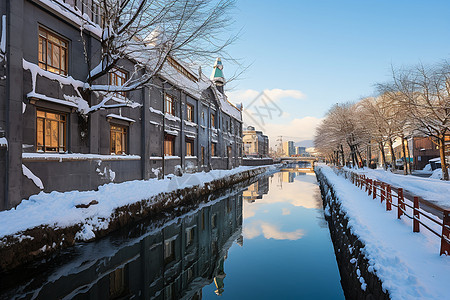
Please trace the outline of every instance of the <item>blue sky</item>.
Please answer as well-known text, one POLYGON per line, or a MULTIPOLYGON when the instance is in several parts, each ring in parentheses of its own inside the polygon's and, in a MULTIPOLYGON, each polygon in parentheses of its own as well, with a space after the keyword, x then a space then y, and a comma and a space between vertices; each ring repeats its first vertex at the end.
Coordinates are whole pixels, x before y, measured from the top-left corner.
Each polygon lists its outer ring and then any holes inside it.
MULTIPOLYGON (((240 39, 228 49, 231 56, 242 59, 245 63, 252 64, 239 81, 230 83, 233 88, 229 93, 229 100, 235 103, 243 102, 245 107, 260 91, 269 90, 269 95, 283 113, 271 118, 266 117, 265 124, 258 126, 268 133, 272 142, 281 133, 288 139, 299 141, 312 138, 315 125, 331 105, 337 102, 356 101, 361 97, 371 95, 374 91, 373 84, 389 80, 391 65, 396 67, 412 65, 419 63, 434 63, 450 58, 450 1, 421 0, 360 1, 260 1, 238 0, 234 14, 234 30, 242 29, 240 39)), ((224 76, 234 74, 234 67, 224 61, 224 76)), ((253 123, 244 117, 248 124, 253 123)))

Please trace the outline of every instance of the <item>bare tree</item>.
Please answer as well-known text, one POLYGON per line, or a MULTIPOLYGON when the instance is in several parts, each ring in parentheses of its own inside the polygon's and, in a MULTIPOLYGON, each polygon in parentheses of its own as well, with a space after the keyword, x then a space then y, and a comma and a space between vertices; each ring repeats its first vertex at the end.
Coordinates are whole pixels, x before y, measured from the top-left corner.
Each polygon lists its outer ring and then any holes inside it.
POLYGON ((393 82, 389 85, 385 85, 385 90, 389 90, 392 94, 398 94, 397 101, 404 106, 415 131, 435 139, 440 151, 440 155, 442 170, 442 175, 444 180, 449 180, 446 158, 446 150, 445 137, 450 128, 450 68, 448 63, 443 63, 434 67, 426 67, 422 65, 406 70, 397 70, 393 72, 393 82))
POLYGON ((353 164, 353 166, 363 166, 363 159, 360 150, 361 146, 364 146, 368 141, 367 137, 368 137, 366 130, 357 122, 356 107, 353 103, 345 103, 343 104, 336 104, 329 110, 325 118, 318 128, 314 139, 315 145, 320 152, 326 152, 328 156, 334 157, 337 162, 341 161, 344 165, 346 160, 344 155, 346 147, 348 149, 349 157, 353 164), (334 154, 330 154, 332 150, 334 154))
MULTIPOLYGON (((81 41, 84 47, 84 57, 89 70, 87 77, 84 81, 73 80, 69 82, 73 87, 75 95, 64 96, 68 100, 77 103, 81 113, 88 114, 100 109, 123 107, 135 107, 140 106, 129 99, 114 96, 155 84, 152 79, 159 76, 169 57, 201 64, 208 60, 211 64, 212 58, 217 56, 228 57, 225 48, 235 40, 236 35, 224 38, 227 34, 226 30, 231 23, 230 9, 234 6, 234 0, 103 0, 87 5, 84 0, 80 2, 85 12, 60 0, 54 0, 58 5, 71 12, 69 17, 80 26, 81 41), (124 61, 131 62, 134 68, 124 85, 103 84, 109 73, 120 67, 124 61), (100 103, 92 103, 91 95, 96 95, 100 103), (92 39, 97 40, 100 47, 92 47, 92 39)), ((31 71, 35 68, 25 61, 24 68, 31 71)), ((47 76, 54 81, 56 76, 47 76)), ((45 72, 40 72, 40 76, 46 76, 45 72)))

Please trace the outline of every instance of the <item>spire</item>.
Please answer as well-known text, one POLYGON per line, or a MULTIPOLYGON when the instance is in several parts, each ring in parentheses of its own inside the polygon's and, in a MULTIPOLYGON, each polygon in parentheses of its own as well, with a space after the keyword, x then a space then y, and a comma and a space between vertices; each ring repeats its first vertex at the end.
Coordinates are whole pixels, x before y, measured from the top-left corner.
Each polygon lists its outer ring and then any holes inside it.
POLYGON ((220 58, 217 58, 213 67, 213 70, 210 78, 215 84, 219 91, 223 93, 223 85, 224 87, 226 81, 225 80, 223 73, 223 66, 220 58))

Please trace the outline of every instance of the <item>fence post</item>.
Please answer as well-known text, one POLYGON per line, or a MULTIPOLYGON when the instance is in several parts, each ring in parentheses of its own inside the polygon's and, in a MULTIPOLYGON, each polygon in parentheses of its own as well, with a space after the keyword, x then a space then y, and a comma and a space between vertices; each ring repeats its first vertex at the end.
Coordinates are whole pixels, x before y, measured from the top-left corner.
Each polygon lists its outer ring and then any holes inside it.
POLYGON ((367 179, 368 182, 367 189, 369 197, 371 195, 372 187, 372 179, 367 179))
POLYGON ((382 204, 385 198, 385 183, 383 182, 381 182, 381 189, 380 194, 381 202, 382 204))
POLYGON ((449 256, 450 252, 450 244, 445 240, 450 238, 450 210, 444 210, 443 217, 443 224, 442 231, 441 244, 440 255, 444 254, 449 256))
POLYGON ((398 188, 398 208, 397 206, 398 212, 398 219, 400 219, 403 214, 402 207, 403 209, 403 200, 404 202, 403 195, 403 190, 402 188, 398 188))
POLYGON ((388 185, 386 185, 386 209, 387 211, 391 211, 392 209, 391 205, 392 203, 392 198, 391 187, 388 183, 388 185))
POLYGON ((373 182, 373 199, 376 199, 376 188, 377 182, 375 179, 373 182))
POLYGON ((419 198, 416 196, 414 196, 414 200, 413 219, 413 232, 420 232, 420 225, 419 221, 420 217, 419 210, 419 198))

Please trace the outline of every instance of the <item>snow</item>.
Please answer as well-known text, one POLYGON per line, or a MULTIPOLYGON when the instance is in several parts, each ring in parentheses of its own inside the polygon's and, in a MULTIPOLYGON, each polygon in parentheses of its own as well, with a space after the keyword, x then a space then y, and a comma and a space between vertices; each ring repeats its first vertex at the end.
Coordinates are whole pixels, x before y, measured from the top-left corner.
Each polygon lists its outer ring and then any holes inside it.
POLYGON ((7 137, 1 137, 0 140, 0 147, 4 147, 8 148, 8 142, 6 138, 7 137))
POLYGON ((70 153, 22 153, 22 158, 28 161, 35 160, 62 161, 70 161, 77 160, 81 161, 86 160, 98 160, 102 161, 115 160, 139 160, 142 158, 138 155, 106 155, 92 154, 70 153))
POLYGON ((2 15, 2 28, 0 42, 0 52, 3 54, 7 53, 6 52, 6 15, 2 15))
POLYGON ((165 118, 171 121, 179 121, 177 122, 181 121, 180 118, 175 116, 168 113, 165 113, 165 118))
POLYGON ((199 126, 195 123, 187 120, 184 120, 185 125, 195 127, 199 126))
MULTIPOLYGON (((422 227, 421 233, 413 233, 411 221, 404 217, 400 220, 397 219, 396 211, 387 212, 384 205, 378 200, 374 200, 363 191, 352 185, 350 181, 334 173, 332 169, 320 164, 316 167, 322 171, 334 188, 338 200, 349 221, 348 226, 353 234, 357 235, 365 246, 363 251, 371 266, 381 280, 383 288, 388 290, 392 299, 448 299, 448 283, 450 279, 450 258, 445 256, 439 256, 440 240, 422 227)), ((360 277, 361 288, 365 288, 367 284, 360 277)))
POLYGON ((44 189, 43 183, 42 182, 40 178, 39 178, 30 171, 26 166, 22 164, 22 170, 24 175, 28 178, 33 181, 34 184, 42 190, 44 189))
POLYGON ((423 169, 423 171, 428 171, 428 172, 432 171, 431 165, 429 164, 425 165, 425 167, 423 169))
POLYGON ((157 114, 164 115, 162 112, 162 111, 155 109, 151 107, 149 107, 149 110, 153 113, 157 114))
POLYGON ((110 118, 112 118, 121 120, 129 122, 134 122, 132 123, 136 122, 135 120, 130 118, 124 117, 120 115, 114 114, 109 114, 105 117, 110 118))
MULTIPOLYGON (((154 200, 157 194, 195 186, 204 186, 205 183, 245 171, 261 168, 242 166, 231 170, 213 170, 209 172, 186 173, 179 177, 168 176, 160 180, 156 179, 128 181, 121 183, 109 183, 99 187, 97 191, 80 191, 60 192, 54 191, 50 193, 41 192, 32 196, 27 200, 23 200, 18 206, 12 209, 0 212, 0 237, 13 234, 31 228, 42 225, 56 226, 61 228, 78 224, 85 224, 93 228, 85 227, 85 232, 80 237, 89 237, 89 229, 93 231, 100 228, 107 228, 115 209, 146 199, 154 200), (94 199, 99 203, 82 209, 74 207, 80 203, 88 203, 94 199)), ((26 167, 24 165, 24 173, 28 172, 26 167)), ((275 165, 268 168, 275 169, 275 165)))
POLYGON ((372 179, 380 180, 397 187, 403 188, 416 195, 421 197, 442 207, 450 208, 450 200, 448 197, 450 190, 450 182, 431 178, 423 178, 411 175, 406 175, 396 174, 380 169, 372 170, 374 169, 363 168, 365 169, 350 169, 354 172, 365 175, 372 179))
POLYGON ((81 28, 83 28, 89 31, 98 37, 102 37, 102 31, 101 27, 97 24, 93 23, 86 14, 82 15, 80 11, 71 6, 70 5, 58 0, 37 0, 44 4, 63 16, 70 20, 76 24, 81 28))
POLYGON ((433 170, 431 175, 430 178, 440 180, 442 179, 442 170, 443 169, 439 168, 435 170, 433 170))
POLYGON ((63 105, 75 108, 78 108, 78 105, 75 103, 71 101, 68 101, 55 98, 49 97, 45 95, 34 92, 30 92, 26 95, 28 99, 37 98, 37 99, 46 101, 63 105))
POLYGON ((174 130, 166 129, 164 131, 169 134, 174 136, 178 136, 178 131, 174 130))

